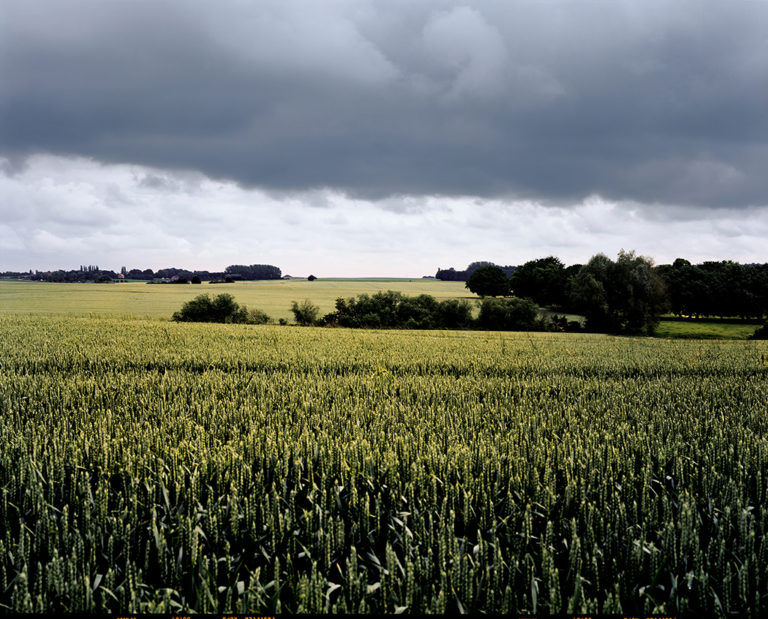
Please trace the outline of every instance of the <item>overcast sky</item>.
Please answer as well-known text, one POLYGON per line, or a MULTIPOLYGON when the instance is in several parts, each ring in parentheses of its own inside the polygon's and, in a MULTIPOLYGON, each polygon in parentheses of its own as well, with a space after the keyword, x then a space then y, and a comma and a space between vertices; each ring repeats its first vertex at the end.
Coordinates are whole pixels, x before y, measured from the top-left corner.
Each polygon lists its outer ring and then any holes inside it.
POLYGON ((768 2, 761 0, 313 0, 3 0, 0 6, 0 270, 98 265, 111 269, 177 267, 219 269, 233 263, 271 263, 296 276, 419 276, 479 259, 512 265, 554 253, 567 263, 584 262, 594 253, 633 249, 662 263, 677 257, 768 262, 768 2))

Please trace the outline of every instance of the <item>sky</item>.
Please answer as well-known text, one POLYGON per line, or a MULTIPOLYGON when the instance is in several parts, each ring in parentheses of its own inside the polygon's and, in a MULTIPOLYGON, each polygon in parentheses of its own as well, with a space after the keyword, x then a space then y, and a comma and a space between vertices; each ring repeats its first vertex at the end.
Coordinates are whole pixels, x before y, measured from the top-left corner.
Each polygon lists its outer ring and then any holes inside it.
POLYGON ((0 271, 80 267, 222 269, 229 264, 273 264, 296 276, 422 276, 483 259, 507 266, 554 254, 567 264, 586 262, 593 254, 633 250, 662 264, 676 259, 768 262, 768 1, 760 0, 254 0, 4 0, 0 6, 0 271))

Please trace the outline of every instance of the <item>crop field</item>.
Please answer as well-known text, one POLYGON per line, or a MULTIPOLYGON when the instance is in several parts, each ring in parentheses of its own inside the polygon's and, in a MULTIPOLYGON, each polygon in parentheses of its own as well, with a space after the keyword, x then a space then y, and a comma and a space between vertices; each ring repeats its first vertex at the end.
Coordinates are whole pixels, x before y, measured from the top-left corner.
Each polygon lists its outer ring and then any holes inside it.
POLYGON ((291 302, 308 298, 321 308, 321 315, 332 311, 337 297, 349 297, 364 293, 372 294, 383 289, 391 289, 408 295, 429 294, 440 300, 454 298, 478 299, 466 289, 463 282, 445 282, 429 279, 316 280, 312 282, 297 279, 214 284, 204 283, 199 285, 149 284, 142 282, 129 282, 106 284, 45 283, 39 282, 0 281, 0 314, 40 314, 161 318, 168 318, 187 301, 202 293, 208 293, 214 296, 221 293, 231 293, 242 305, 263 310, 276 321, 281 318, 292 321, 291 302))
POLYGON ((518 612, 732 613, 754 617, 768 612, 768 346, 765 342, 638 339, 593 335, 431 331, 377 331, 183 323, 6 312, 0 315, 0 611, 29 612, 518 612))

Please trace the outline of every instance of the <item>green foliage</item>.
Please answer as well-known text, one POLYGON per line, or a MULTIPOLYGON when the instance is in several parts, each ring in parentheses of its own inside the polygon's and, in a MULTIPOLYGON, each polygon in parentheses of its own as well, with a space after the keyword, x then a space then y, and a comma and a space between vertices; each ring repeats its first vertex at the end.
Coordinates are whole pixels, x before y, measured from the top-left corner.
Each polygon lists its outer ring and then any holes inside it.
POLYGON ((245 322, 249 324, 266 324, 271 321, 271 317, 263 311, 259 309, 255 308, 246 309, 246 318, 245 322))
POLYGON ((695 265, 684 259, 678 258, 670 265, 657 266, 657 271, 667 285, 671 311, 678 316, 711 316, 753 318, 762 319, 768 312, 768 264, 741 264, 730 261, 710 261, 695 265))
POLYGON ((511 287, 514 294, 519 297, 528 298, 543 306, 563 306, 567 304, 566 294, 567 288, 567 278, 565 266, 559 259, 553 256, 530 261, 515 270, 510 279, 511 287))
POLYGON ((441 301, 437 304, 435 322, 435 328, 456 329, 463 329, 471 327, 473 324, 471 304, 465 300, 448 299, 441 301))
POLYGON ((755 330, 755 332, 748 338, 754 340, 768 340, 768 322, 762 326, 755 330))
POLYGON ((77 318, 0 315, 0 608, 9 613, 210 614, 345 613, 595 614, 760 617, 768 613, 768 420, 764 412, 768 395, 768 346, 763 342, 666 341, 578 334, 526 333, 351 331, 77 318))
POLYGON ((574 320, 569 320, 567 316, 559 316, 557 313, 540 320, 545 330, 549 331, 566 332, 577 332, 582 331, 582 327, 580 321, 574 320))
POLYGON ((231 294, 222 293, 212 299, 207 293, 198 296, 184 304, 181 310, 173 314, 172 319, 179 322, 206 322, 264 324, 271 319, 263 311, 256 309, 249 310, 247 307, 239 305, 231 294))
POLYGON ((454 299, 438 301, 432 296, 424 294, 412 298, 399 292, 389 290, 385 292, 380 291, 372 295, 362 294, 356 298, 339 298, 336 302, 336 312, 325 317, 326 322, 346 327, 365 328, 450 329, 468 328, 473 324, 471 306, 467 301, 454 299))
POLYGON ((278 280, 282 277, 281 269, 272 265, 254 264, 252 265, 230 265, 225 268, 225 273, 233 277, 239 277, 248 280, 278 280))
POLYGON ((481 328, 489 330, 505 330, 528 331, 537 329, 537 306, 531 300, 514 297, 504 299, 488 298, 482 300, 478 320, 478 324, 481 328))
POLYGON ((504 296, 510 293, 510 281, 504 272, 499 266, 487 265, 478 268, 470 275, 465 285, 470 291, 482 297, 487 296, 504 296))
POLYGON ((300 303, 293 301, 291 306, 291 310, 294 315, 294 319, 299 325, 308 326, 316 324, 319 316, 320 308, 316 305, 312 303, 309 299, 306 299, 300 303))
POLYGON ((649 259, 621 250, 615 262, 602 254, 598 254, 582 267, 572 281, 571 297, 577 309, 585 315, 588 329, 599 332, 652 334, 660 316, 666 308, 666 300, 664 283, 654 270, 652 263, 649 259))

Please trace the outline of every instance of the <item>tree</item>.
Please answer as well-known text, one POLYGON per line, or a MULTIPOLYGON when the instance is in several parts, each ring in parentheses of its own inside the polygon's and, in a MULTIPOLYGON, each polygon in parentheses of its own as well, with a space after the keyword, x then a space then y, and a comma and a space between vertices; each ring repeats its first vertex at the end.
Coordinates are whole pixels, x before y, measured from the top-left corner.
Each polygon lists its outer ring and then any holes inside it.
POLYGON ((510 282, 501 268, 493 265, 486 265, 478 268, 474 271, 467 281, 465 285, 470 291, 482 297, 489 296, 504 296, 508 294, 510 290, 510 282))
POLYGON ((246 280, 265 280, 280 279, 282 275, 281 270, 277 267, 272 265, 254 264, 252 265, 230 265, 225 268, 225 273, 231 277, 238 276, 246 280))
POLYGON ((318 278, 312 274, 310 275, 309 275, 307 279, 311 282, 316 280, 318 278))
POLYGON ((297 323, 303 326, 309 326, 315 324, 317 321, 320 309, 317 305, 313 304, 309 299, 306 299, 299 304, 295 301, 292 302, 291 310, 297 323))
POLYGON ((448 269, 442 269, 438 268, 435 278, 444 281, 467 281, 472 274, 481 267, 488 266, 497 266, 502 269, 506 276, 510 277, 518 267, 514 266, 500 266, 488 261, 476 261, 469 264, 465 270, 457 271, 452 267, 448 269))
POLYGON ((566 294, 567 280, 565 266, 559 259, 553 256, 529 261, 518 268, 512 275, 510 279, 512 290, 516 296, 529 298, 541 305, 552 306, 562 306, 566 304, 566 294))
POLYGON ((663 281, 654 269, 651 259, 620 250, 616 263, 603 254, 597 254, 581 269, 572 282, 572 299, 574 306, 586 316, 588 330, 618 333, 652 333, 667 305, 665 287, 663 281))

